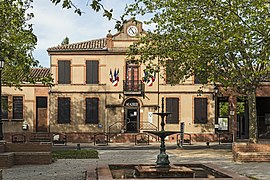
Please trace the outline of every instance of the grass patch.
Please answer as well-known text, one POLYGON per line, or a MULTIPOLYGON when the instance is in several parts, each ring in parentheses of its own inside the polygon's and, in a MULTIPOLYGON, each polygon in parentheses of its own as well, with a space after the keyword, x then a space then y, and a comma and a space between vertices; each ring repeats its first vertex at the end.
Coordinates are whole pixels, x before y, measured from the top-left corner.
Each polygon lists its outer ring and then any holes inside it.
POLYGON ((53 160, 60 159, 98 159, 98 151, 91 149, 85 149, 83 150, 58 150, 52 151, 52 156, 53 160))

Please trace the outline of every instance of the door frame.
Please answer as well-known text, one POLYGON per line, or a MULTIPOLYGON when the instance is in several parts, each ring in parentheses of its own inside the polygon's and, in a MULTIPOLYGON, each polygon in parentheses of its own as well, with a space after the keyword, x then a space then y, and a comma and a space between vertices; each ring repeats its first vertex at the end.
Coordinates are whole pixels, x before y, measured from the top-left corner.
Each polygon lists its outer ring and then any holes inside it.
POLYGON ((138 100, 134 98, 130 98, 126 100, 124 104, 124 120, 123 120, 124 122, 125 132, 135 133, 139 132, 140 128, 140 104, 138 100), (136 121, 136 131, 128 131, 127 127, 128 121, 128 114, 129 110, 136 110, 137 114, 136 121))

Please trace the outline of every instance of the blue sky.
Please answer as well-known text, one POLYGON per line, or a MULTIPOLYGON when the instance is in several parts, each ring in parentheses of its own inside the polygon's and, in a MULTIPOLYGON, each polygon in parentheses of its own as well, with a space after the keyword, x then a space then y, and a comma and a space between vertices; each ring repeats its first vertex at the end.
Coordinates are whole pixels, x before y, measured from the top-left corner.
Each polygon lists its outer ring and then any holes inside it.
MULTIPOLYGON (((50 60, 49 56, 47 52, 47 48, 59 45, 66 36, 69 37, 70 43, 72 43, 105 37, 109 30, 116 34, 116 30, 114 29, 115 21, 109 21, 103 17, 101 12, 99 13, 94 12, 87 4, 88 0, 73 0, 75 4, 79 6, 85 13, 81 16, 75 14, 73 9, 62 9, 61 5, 56 6, 49 1, 51 0, 34 0, 32 12, 33 10, 35 17, 30 21, 33 25, 34 29, 34 32, 38 39, 38 43, 34 52, 35 59, 39 60, 40 64, 45 67, 50 67, 50 60)), ((132 0, 104 0, 105 7, 112 8, 114 9, 114 17, 118 18, 123 12, 127 2, 128 4, 132 0)))

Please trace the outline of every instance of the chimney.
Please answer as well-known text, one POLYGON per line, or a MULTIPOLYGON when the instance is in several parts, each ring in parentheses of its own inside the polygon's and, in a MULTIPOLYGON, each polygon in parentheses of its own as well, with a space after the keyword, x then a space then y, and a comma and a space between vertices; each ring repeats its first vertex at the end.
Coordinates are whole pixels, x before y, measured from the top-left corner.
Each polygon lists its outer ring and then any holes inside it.
POLYGON ((113 48, 113 46, 112 37, 113 37, 111 33, 109 32, 111 32, 110 29, 106 37, 107 48, 109 49, 113 48))

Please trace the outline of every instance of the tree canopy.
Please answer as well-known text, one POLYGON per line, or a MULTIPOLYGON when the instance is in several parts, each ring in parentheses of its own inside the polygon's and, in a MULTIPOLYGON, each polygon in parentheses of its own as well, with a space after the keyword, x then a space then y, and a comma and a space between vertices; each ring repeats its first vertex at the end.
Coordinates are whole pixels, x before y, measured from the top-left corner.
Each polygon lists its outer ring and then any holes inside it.
MULTIPOLYGON (((0 57, 5 62, 3 70, 3 76, 4 84, 11 86, 15 86, 19 87, 21 83, 22 75, 24 80, 30 82, 34 83, 36 81, 27 75, 31 72, 31 68, 38 66, 38 61, 34 59, 32 53, 34 49, 37 42, 37 39, 33 32, 32 24, 27 23, 34 15, 28 10, 31 8, 31 4, 32 0, 0 0, 0 50, 1 50, 0 57)), ((47 77, 40 80, 44 83, 52 82, 52 79, 47 77)))
POLYGON ((245 0, 241 1, 233 0, 224 0, 220 1, 210 0, 205 1, 189 0, 170 0, 166 1, 152 0, 136 0, 134 4, 129 5, 126 11, 126 15, 136 16, 148 14, 151 16, 147 22, 155 24, 156 28, 140 41, 131 48, 131 55, 140 55, 139 60, 151 62, 153 59, 158 58, 164 63, 168 59, 172 60, 173 66, 171 72, 179 72, 170 75, 174 76, 173 80, 179 81, 193 75, 205 82, 215 82, 219 83, 223 86, 232 88, 236 91, 244 95, 248 96, 249 105, 250 127, 250 141, 257 142, 256 105, 255 93, 261 81, 269 81, 270 63, 269 49, 270 47, 270 5, 269 1, 263 0, 256 1, 252 0, 245 0))

